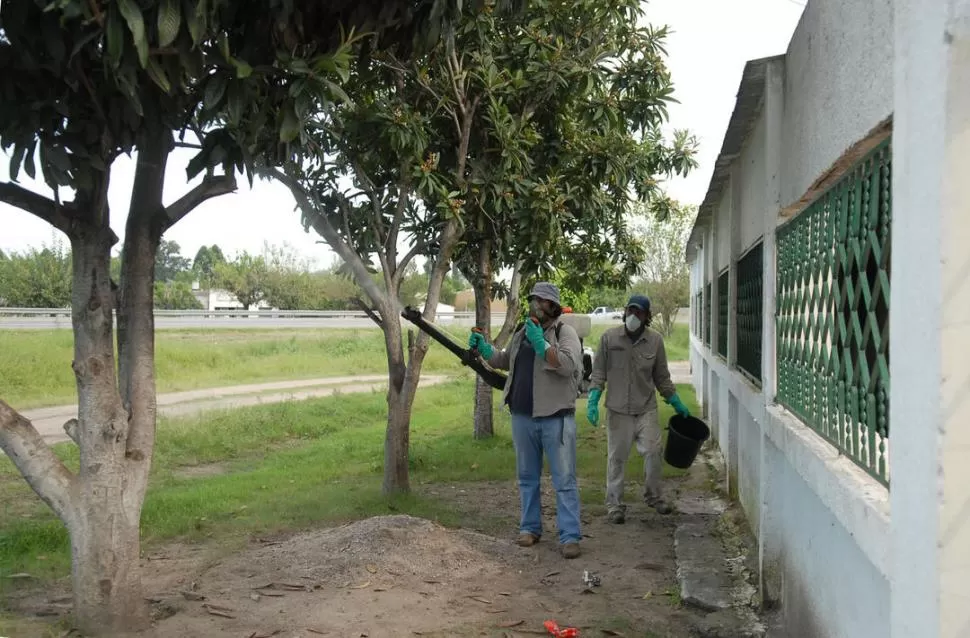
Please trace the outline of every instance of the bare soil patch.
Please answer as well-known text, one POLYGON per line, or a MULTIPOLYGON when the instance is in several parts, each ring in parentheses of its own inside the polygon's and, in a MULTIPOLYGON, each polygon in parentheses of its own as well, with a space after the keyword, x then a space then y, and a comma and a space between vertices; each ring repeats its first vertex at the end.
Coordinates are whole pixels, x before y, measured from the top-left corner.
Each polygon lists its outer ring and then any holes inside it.
MULTIPOLYGON (((679 605, 673 542, 676 517, 662 517, 640 504, 631 504, 626 525, 607 525, 601 506, 584 506, 583 555, 574 561, 561 559, 556 541, 554 495, 547 480, 543 488, 545 535, 535 548, 516 547, 518 497, 514 481, 420 486, 418 490, 455 504, 475 529, 448 529, 432 522, 404 515, 376 517, 338 527, 251 541, 242 551, 205 545, 174 544, 143 559, 145 594, 151 599, 155 624, 145 637, 285 637, 513 636, 546 635, 542 622, 553 618, 562 626, 579 626, 582 636, 690 637, 698 613, 679 605), (599 577, 601 585, 587 589, 583 579, 585 571, 599 577)), ((67 613, 63 592, 49 588, 12 601, 16 614, 67 613)))

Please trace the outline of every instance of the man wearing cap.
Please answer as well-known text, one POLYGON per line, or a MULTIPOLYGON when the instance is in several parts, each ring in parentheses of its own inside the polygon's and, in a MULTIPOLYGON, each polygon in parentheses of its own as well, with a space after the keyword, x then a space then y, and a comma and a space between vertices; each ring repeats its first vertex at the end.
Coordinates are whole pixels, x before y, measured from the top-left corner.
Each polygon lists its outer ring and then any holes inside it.
POLYGON ((469 342, 494 368, 509 370, 509 375, 503 393, 503 403, 507 405, 511 415, 521 507, 519 546, 529 547, 538 542, 542 534, 540 483, 544 453, 548 459, 557 501, 557 526, 562 555, 567 559, 580 556, 580 503, 576 477, 576 434, 575 405, 582 368, 580 340, 574 328, 560 321, 562 311, 558 287, 548 282, 538 282, 528 296, 530 316, 522 329, 515 332, 506 350, 495 349, 478 331, 471 334, 469 342))
POLYGON ((643 497, 646 503, 662 514, 669 514, 673 509, 661 496, 661 433, 658 421, 657 390, 679 415, 688 416, 689 412, 679 397, 671 380, 662 335, 648 327, 652 318, 649 299, 642 295, 632 295, 623 315, 624 325, 609 329, 602 335, 599 348, 595 355, 586 413, 591 424, 597 426, 599 419, 599 403, 604 387, 608 388, 606 403, 609 414, 607 425, 608 449, 607 489, 606 501, 609 522, 620 524, 624 523, 626 507, 623 503, 625 465, 634 442, 644 459, 645 472, 643 497))

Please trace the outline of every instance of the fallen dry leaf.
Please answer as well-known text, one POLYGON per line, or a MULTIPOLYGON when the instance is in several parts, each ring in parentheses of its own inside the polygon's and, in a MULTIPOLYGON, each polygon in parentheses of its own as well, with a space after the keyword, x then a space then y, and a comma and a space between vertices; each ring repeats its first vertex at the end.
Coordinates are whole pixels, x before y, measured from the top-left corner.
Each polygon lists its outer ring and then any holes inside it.
POLYGON ((271 597, 283 597, 286 595, 283 593, 270 590, 259 590, 258 593, 260 596, 271 597))
POLYGON ((308 627, 307 626, 306 630, 311 633, 313 633, 319 635, 326 635, 328 632, 308 627))
POLYGON ((548 578, 558 575, 562 572, 558 571, 553 571, 546 574, 545 574, 544 578, 548 578))
POLYGON ((494 614, 506 613, 509 610, 505 609, 495 609, 493 610, 487 610, 487 613, 494 614))
POLYGON ((394 587, 393 585, 388 585, 390 586, 385 586, 374 588, 373 592, 381 592, 388 591, 394 587))
POLYGON ((228 613, 219 610, 208 608, 206 608, 207 613, 211 615, 222 617, 230 619, 234 619, 236 617, 228 613))
POLYGON ((525 623, 525 620, 516 620, 514 621, 506 621, 498 624, 497 627, 502 628, 509 628, 516 627, 525 623))
POLYGON ((376 574, 378 570, 377 566, 372 564, 369 564, 365 566, 365 567, 368 572, 372 574, 376 574))
POLYGON ((260 594, 259 594, 255 592, 251 592, 250 595, 250 599, 254 601, 254 602, 258 602, 261 598, 260 594))
POLYGON ((271 638, 281 633, 281 629, 277 629, 270 632, 261 632, 257 631, 252 633, 248 638, 271 638))
POLYGON ((203 607, 207 609, 220 611, 227 612, 234 612, 234 609, 223 606, 207 603, 203 603, 203 607))
POLYGON ((442 581, 431 579, 427 579, 422 582, 424 582, 428 584, 440 584, 441 582, 442 581))
POLYGON ((615 630, 607 629, 601 629, 601 631, 604 635, 620 637, 621 638, 625 638, 625 634, 621 632, 615 630))
POLYGON ((367 587, 371 584, 370 581, 368 581, 364 583, 359 585, 355 585, 350 588, 352 589, 359 590, 367 587))
POLYGON ((289 583, 281 582, 277 582, 273 583, 274 587, 287 590, 297 591, 301 591, 305 590, 307 586, 302 584, 289 583))
POLYGON ((480 602, 484 604, 492 604, 492 601, 486 599, 478 596, 469 596, 470 599, 480 602))
POLYGON ((510 596, 513 595, 509 592, 499 592, 499 595, 504 596, 510 596))

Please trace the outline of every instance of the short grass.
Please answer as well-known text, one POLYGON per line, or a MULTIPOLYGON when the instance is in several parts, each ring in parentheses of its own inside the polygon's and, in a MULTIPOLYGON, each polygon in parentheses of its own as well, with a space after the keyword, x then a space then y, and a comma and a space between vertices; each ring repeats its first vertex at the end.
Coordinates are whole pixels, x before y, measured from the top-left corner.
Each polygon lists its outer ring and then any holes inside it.
MULTIPOLYGON (((381 374, 387 370, 382 334, 375 329, 264 330, 167 330, 156 333, 156 365, 159 393, 251 383, 363 374, 381 374)), ((73 354, 73 334, 67 330, 35 331, 0 330, 0 397, 18 409, 71 403, 77 399, 71 363, 73 354)), ((432 342, 424 368, 429 373, 455 373, 462 369, 458 360, 439 344, 432 342)), ((686 359, 688 339, 687 326, 678 324, 673 335, 666 340, 668 356, 671 361, 686 359)), ((592 334, 584 342, 595 349, 604 330, 614 324, 594 324, 592 334)), ((449 327, 447 332, 462 341, 466 333, 463 328, 449 327)))
MULTIPOLYGON (((507 414, 496 410, 496 437, 478 442, 472 438, 472 383, 467 377, 439 386, 422 389, 415 400, 411 439, 412 495, 388 499, 380 491, 386 406, 383 394, 358 394, 245 408, 188 419, 161 420, 152 479, 142 518, 142 533, 146 549, 168 540, 214 538, 227 547, 251 535, 337 523, 392 512, 404 512, 452 525, 461 522, 460 513, 426 495, 423 485, 486 480, 511 480, 514 476, 514 456, 507 414), (197 472, 194 478, 185 477, 185 468, 200 470, 217 463, 220 473, 197 472)), ((65 528, 33 494, 8 460, 0 457, 0 584, 11 573, 26 572, 41 578, 63 577, 69 571, 69 546, 65 528)), ((583 501, 601 503, 606 460, 606 432, 586 423, 584 403, 580 401, 578 463, 583 501)), ((54 450, 74 470, 79 462, 74 444, 59 444, 54 450)), ((633 453, 627 471, 631 481, 642 477, 642 461, 633 453)), ((689 406, 696 404, 692 389, 683 385, 678 391, 689 406)), ((666 422, 671 410, 661 403, 661 422, 666 422)), ((679 475, 680 471, 665 466, 665 476, 679 475)))

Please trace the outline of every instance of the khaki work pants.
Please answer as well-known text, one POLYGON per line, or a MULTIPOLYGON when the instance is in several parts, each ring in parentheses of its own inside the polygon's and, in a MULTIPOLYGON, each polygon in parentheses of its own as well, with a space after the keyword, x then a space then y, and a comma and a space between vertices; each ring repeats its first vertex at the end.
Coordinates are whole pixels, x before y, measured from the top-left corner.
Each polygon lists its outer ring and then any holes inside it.
POLYGON ((644 502, 651 503, 661 498, 662 456, 662 440, 659 426, 657 407, 654 406, 641 415, 627 415, 610 410, 607 426, 608 450, 607 486, 606 504, 609 512, 618 511, 625 511, 626 507, 623 502, 625 466, 634 442, 639 453, 644 459, 644 502))

